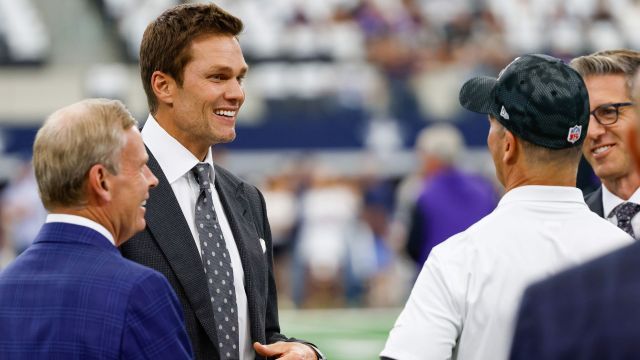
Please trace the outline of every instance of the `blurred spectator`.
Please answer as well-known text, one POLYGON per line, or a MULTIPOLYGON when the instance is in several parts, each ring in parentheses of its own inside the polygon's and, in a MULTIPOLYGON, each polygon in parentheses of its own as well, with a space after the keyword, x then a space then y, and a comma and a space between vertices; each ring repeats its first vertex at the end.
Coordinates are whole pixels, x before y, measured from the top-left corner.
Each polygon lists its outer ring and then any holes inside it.
POLYGON ((466 173, 457 168, 455 162, 464 149, 464 141, 462 136, 456 128, 447 124, 437 124, 423 130, 417 138, 416 146, 420 154, 421 166, 424 170, 425 177, 423 181, 421 190, 414 207, 407 245, 407 252, 416 264, 420 268, 435 245, 462 231, 488 214, 495 208, 498 198, 492 183, 480 176, 466 173))
POLYGON ((299 220, 299 203, 295 189, 295 181, 292 174, 288 171, 283 172, 267 178, 266 183, 261 189, 265 200, 272 236, 274 271, 275 278, 279 291, 279 301, 289 302, 291 291, 290 287, 291 282, 288 269, 290 268, 290 257, 299 220))
POLYGON ((38 194, 38 190, 33 169, 30 162, 25 162, 17 171, 15 176, 9 183, 4 190, 0 199, 1 206, 3 210, 0 214, 2 222, 2 228, 4 228, 6 236, 6 249, 12 254, 16 256, 20 254, 30 245, 37 235, 40 228, 45 221, 47 213, 43 206, 38 194))
POLYGON ((301 215, 300 229, 296 247, 293 273, 301 276, 293 281, 293 298, 296 306, 342 306, 343 288, 342 275, 345 268, 349 243, 362 240, 361 236, 353 236, 359 225, 358 218, 362 201, 361 194, 351 182, 334 174, 328 169, 317 166, 310 185, 301 195, 300 211, 301 215))

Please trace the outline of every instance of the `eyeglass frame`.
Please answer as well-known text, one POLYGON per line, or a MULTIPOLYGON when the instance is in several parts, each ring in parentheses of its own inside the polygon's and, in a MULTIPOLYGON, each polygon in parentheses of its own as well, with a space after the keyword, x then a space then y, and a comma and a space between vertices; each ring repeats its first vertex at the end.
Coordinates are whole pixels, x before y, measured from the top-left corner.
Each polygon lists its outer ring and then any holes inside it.
POLYGON ((631 106, 635 104, 632 102, 622 102, 618 103, 608 103, 602 104, 597 107, 592 111, 588 114, 592 115, 599 124, 602 125, 606 126, 615 124, 618 121, 620 113, 620 107, 622 107, 631 106), (615 119, 611 122, 604 122, 600 120, 596 114, 597 111, 606 107, 611 107, 612 105, 615 109, 616 113, 615 119))

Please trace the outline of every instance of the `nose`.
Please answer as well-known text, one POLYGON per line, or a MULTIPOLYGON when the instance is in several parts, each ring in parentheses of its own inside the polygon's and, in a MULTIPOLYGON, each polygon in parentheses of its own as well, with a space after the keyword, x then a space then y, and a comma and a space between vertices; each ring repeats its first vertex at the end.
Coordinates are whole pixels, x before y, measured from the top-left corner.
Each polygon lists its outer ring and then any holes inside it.
POLYGON ((245 95, 243 86, 239 79, 234 79, 230 81, 229 80, 227 88, 225 92, 225 98, 228 100, 239 102, 241 105, 244 100, 245 95))
POLYGON ((590 115, 590 116, 588 132, 587 136, 592 138, 596 138, 599 136, 603 135, 606 131, 606 127, 598 122, 593 114, 590 115))
POLYGON ((149 185, 149 188, 152 188, 158 185, 159 181, 146 165, 144 170, 145 172, 145 176, 149 185))

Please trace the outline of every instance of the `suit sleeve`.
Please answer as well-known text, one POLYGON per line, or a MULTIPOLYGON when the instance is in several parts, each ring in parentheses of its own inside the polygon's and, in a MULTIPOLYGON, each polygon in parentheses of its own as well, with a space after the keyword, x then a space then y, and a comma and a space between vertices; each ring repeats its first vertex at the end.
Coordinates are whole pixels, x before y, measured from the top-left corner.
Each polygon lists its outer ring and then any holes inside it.
POLYGON ((258 194, 260 203, 260 220, 262 224, 262 229, 260 229, 266 244, 267 250, 267 267, 268 271, 267 278, 267 303, 266 308, 265 331, 266 342, 270 344, 279 341, 288 341, 287 337, 280 333, 279 321, 277 303, 277 293, 273 269, 273 250, 271 233, 266 211, 266 204, 262 195, 259 190, 256 189, 256 193, 258 194))
POLYGON ((510 360, 542 359, 540 346, 544 333, 540 328, 540 324, 543 319, 538 312, 537 307, 538 301, 535 300, 536 296, 536 287, 529 287, 524 293, 518 314, 511 350, 510 360))
POLYGON ((122 359, 192 359, 193 355, 189 339, 185 330, 182 311, 176 297, 166 279, 159 274, 152 273, 134 286, 129 297, 122 342, 122 359))

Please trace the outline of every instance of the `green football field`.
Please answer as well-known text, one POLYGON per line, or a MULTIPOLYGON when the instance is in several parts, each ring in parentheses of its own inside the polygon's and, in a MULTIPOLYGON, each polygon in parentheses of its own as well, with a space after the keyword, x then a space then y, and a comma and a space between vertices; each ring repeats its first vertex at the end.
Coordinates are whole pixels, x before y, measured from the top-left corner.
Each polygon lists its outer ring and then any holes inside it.
POLYGON ((283 334, 304 339, 314 343, 321 349, 329 360, 376 360, 383 346, 389 331, 398 315, 401 309, 342 309, 338 310, 280 310, 280 321, 283 334))

